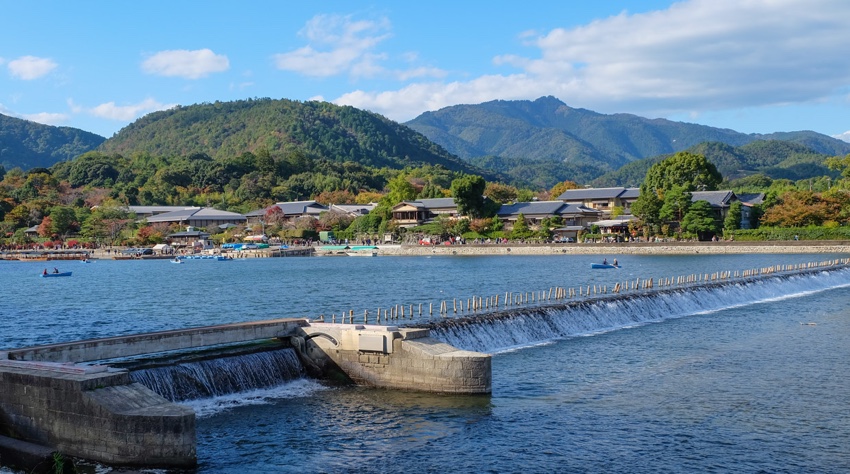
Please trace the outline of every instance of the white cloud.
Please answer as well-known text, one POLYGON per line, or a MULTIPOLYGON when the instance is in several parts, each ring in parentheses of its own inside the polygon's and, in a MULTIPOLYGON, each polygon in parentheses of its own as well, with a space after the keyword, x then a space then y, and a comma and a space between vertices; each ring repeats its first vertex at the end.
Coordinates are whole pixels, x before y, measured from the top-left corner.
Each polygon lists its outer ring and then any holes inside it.
POLYGON ((208 48, 199 50, 173 50, 157 52, 142 62, 142 70, 149 74, 171 77, 181 77, 187 79, 197 79, 205 77, 211 74, 228 70, 230 66, 227 56, 216 54, 208 48))
POLYGON ((354 21, 350 16, 328 15, 317 15, 298 33, 311 44, 290 52, 277 54, 272 57, 278 69, 293 71, 310 76, 325 77, 345 73, 364 76, 370 76, 382 70, 376 63, 384 56, 372 52, 379 43, 390 37, 390 23, 385 17, 374 21, 354 21))
POLYGON ((23 114, 21 117, 31 121, 47 125, 53 125, 55 126, 65 124, 69 117, 67 114, 42 112, 43 113, 29 114, 23 114))
POLYGON ((340 97, 333 102, 369 109, 404 122, 420 113, 459 103, 476 103, 498 99, 532 99, 551 94, 574 106, 610 112, 627 110, 649 116, 820 101, 850 86, 850 61, 846 60, 846 44, 850 44, 850 3, 843 0, 751 0, 743 1, 689 0, 673 4, 669 9, 641 14, 621 14, 571 29, 555 29, 542 35, 526 31, 517 39, 534 49, 534 54, 497 56, 493 64, 515 70, 504 75, 489 75, 462 82, 432 82, 411 84, 394 91, 354 91, 340 97))
POLYGON ((273 60, 277 68, 313 77, 327 77, 345 74, 355 78, 385 77, 403 81, 420 77, 442 77, 446 74, 438 68, 417 66, 418 55, 412 52, 404 53, 398 58, 393 58, 377 49, 382 42, 392 37, 390 21, 385 18, 373 20, 354 20, 351 16, 329 15, 316 15, 298 34, 307 40, 309 44, 293 51, 274 55, 273 60), (384 64, 395 59, 401 61, 405 67, 392 69, 384 64))
POLYGON ((847 131, 841 134, 835 135, 832 137, 850 143, 850 131, 847 131))
POLYGON ((176 104, 163 104, 153 99, 149 98, 137 104, 133 104, 121 106, 116 105, 114 101, 101 104, 89 110, 91 114, 97 117, 102 118, 119 121, 131 121, 145 114, 150 112, 169 109, 178 105, 176 104))
POLYGON ((69 119, 68 114, 41 112, 43 113, 27 114, 20 114, 8 108, 4 105, 0 103, 0 113, 9 116, 27 120, 47 125, 60 125, 65 123, 69 119))
POLYGON ((54 70, 58 65, 52 59, 46 58, 41 58, 33 56, 24 56, 8 62, 8 67, 11 74, 18 79, 27 80, 32 80, 40 78, 54 70))

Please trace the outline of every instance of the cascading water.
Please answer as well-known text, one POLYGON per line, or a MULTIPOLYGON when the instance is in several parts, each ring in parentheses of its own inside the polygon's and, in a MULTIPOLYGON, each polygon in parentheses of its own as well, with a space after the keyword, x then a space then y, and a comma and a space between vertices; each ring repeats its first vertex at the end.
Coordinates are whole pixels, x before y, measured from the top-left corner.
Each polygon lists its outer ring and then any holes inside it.
POLYGON ((430 326, 432 337, 462 349, 490 353, 570 337, 604 332, 662 320, 715 311, 779 299, 793 297, 850 285, 850 268, 810 273, 779 275, 763 278, 675 289, 655 290, 640 294, 613 296, 555 306, 518 309, 506 312, 463 318, 447 319, 430 326))
POLYGON ((287 348, 241 355, 203 360, 134 371, 130 373, 131 380, 144 385, 170 401, 183 401, 200 399, 274 386, 303 377, 304 369, 295 351, 287 348))

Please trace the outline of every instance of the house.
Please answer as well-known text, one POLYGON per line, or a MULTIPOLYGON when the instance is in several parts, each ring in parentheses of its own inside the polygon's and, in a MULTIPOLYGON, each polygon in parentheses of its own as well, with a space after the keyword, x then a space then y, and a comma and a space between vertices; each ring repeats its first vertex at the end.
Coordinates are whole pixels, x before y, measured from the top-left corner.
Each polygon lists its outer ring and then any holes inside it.
POLYGON ((600 220, 592 223, 592 225, 597 226, 601 234, 606 235, 618 235, 626 237, 629 235, 629 223, 637 219, 631 215, 621 215, 615 218, 600 220))
POLYGON ((574 189, 564 191, 557 199, 563 202, 571 204, 580 204, 590 208, 599 210, 606 215, 610 215, 612 211, 615 207, 621 207, 625 214, 631 214, 631 206, 638 197, 640 192, 639 188, 611 187, 609 188, 596 188, 574 189))
POLYGON ((328 210, 331 212, 337 212, 346 214, 354 218, 369 214, 378 205, 375 203, 371 203, 367 204, 331 204, 328 210))
POLYGON ((710 204, 716 221, 722 223, 728 213, 729 208, 732 203, 738 201, 738 198, 732 190, 720 190, 718 191, 696 191, 692 192, 692 202, 705 201, 710 204))
POLYGON ((177 211, 181 211, 189 209, 198 209, 198 206, 150 206, 130 205, 123 208, 128 212, 135 214, 138 219, 145 219, 157 215, 177 211))
POLYGON ((283 214, 283 220, 288 220, 303 217, 309 217, 318 218, 321 213, 327 211, 327 207, 315 201, 311 200, 307 201, 279 202, 269 207, 252 211, 246 214, 247 222, 256 224, 262 222, 267 212, 276 206, 283 214))
POLYGON ((211 227, 215 227, 227 223, 238 225, 244 225, 246 222, 246 216, 241 214, 227 211, 223 211, 212 208, 202 207, 192 207, 154 215, 146 218, 147 223, 176 223, 181 225, 204 228, 211 227))
POLYGON ((213 246, 210 240, 210 234, 199 230, 192 226, 188 226, 186 231, 169 234, 167 237, 172 247, 177 248, 188 248, 199 251, 205 249, 212 248, 213 246))
POLYGON ((763 193, 743 193, 737 195, 738 199, 742 204, 742 216, 740 225, 741 229, 750 229, 755 227, 755 224, 758 217, 755 212, 754 207, 759 206, 764 202, 765 194, 763 193))
POLYGON ((392 218, 400 227, 413 227, 431 222, 441 215, 456 218, 458 213, 457 206, 454 201, 454 198, 436 198, 432 199, 423 199, 412 201, 403 201, 392 208, 392 218))
POLYGON ((561 217, 564 226, 569 227, 564 232, 576 232, 600 218, 603 212, 582 205, 568 204, 561 201, 535 201, 531 202, 524 202, 502 205, 497 215, 504 223, 507 230, 511 229, 521 213, 531 229, 539 226, 544 218, 561 217), (578 229, 570 229, 575 226, 578 229))

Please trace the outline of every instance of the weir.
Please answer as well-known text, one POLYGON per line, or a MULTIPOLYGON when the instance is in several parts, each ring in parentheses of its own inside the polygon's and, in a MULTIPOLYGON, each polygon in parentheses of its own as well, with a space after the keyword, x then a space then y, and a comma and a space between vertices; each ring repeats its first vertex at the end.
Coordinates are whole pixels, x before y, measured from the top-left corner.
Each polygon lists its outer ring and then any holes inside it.
POLYGON ((559 299, 528 305, 520 297, 501 309, 451 317, 445 314, 432 321, 392 321, 399 325, 341 324, 294 319, 263 321, 134 335, 0 351, 0 458, 6 466, 10 459, 25 459, 24 452, 56 451, 109 464, 151 467, 190 467, 195 465, 195 412, 178 402, 282 383, 307 375, 384 388, 484 395, 491 392, 491 353, 504 348, 603 331, 815 291, 850 285, 849 260, 821 264, 669 279, 624 285, 617 293, 584 291, 584 298, 570 299, 571 292, 558 291, 559 299))
POLYGON ((196 463, 194 410, 177 402, 277 385, 308 374, 375 387, 461 394, 489 394, 491 389, 490 355, 460 350, 430 337, 429 330, 391 326, 315 323, 302 319, 282 319, 167 331, 22 348, 0 351, 0 462, 30 471, 35 464, 49 462, 44 453, 60 452, 64 455, 116 465, 147 467, 193 467, 196 463))

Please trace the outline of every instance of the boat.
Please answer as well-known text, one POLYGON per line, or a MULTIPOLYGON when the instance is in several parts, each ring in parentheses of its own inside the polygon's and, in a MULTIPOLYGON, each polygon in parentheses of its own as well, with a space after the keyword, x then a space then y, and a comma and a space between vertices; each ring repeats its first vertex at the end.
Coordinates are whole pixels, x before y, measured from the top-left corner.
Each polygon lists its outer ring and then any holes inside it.
POLYGON ((43 273, 39 276, 43 277, 68 277, 72 275, 72 272, 68 271, 70 272, 61 272, 47 273, 43 273))
POLYGON ((233 257, 231 256, 227 256, 220 255, 215 257, 215 259, 218 261, 222 261, 233 260, 233 257))
POLYGON ((373 257, 377 256, 377 251, 375 250, 367 251, 369 250, 361 250, 359 251, 350 251, 345 253, 349 256, 360 256, 373 257))
POLYGON ((607 263, 591 263, 591 268, 594 269, 605 269, 620 268, 620 265, 616 265, 607 263))
POLYGON ((178 258, 170 259, 171 263, 182 264, 183 262, 184 261, 178 258))
POLYGON ((346 251, 345 253, 349 256, 363 256, 372 257, 377 256, 377 247, 373 246, 352 246, 346 247, 346 251))

